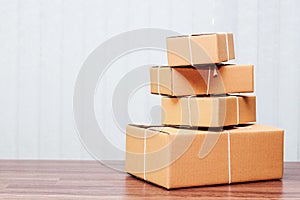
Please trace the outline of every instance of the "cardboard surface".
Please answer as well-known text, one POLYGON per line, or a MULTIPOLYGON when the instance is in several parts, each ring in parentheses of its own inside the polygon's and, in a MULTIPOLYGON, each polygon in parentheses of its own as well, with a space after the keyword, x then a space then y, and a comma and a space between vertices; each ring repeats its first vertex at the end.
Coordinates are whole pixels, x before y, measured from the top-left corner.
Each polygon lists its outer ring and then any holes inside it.
POLYGON ((184 125, 188 126, 211 127, 219 127, 233 125, 243 124, 251 122, 256 122, 256 96, 233 96, 229 96, 219 97, 183 97, 179 98, 171 97, 162 97, 162 123, 168 125, 184 125))
POLYGON ((197 35, 185 36, 171 37, 167 38, 167 46, 168 66, 183 66, 203 64, 224 62, 235 58, 233 37, 233 33, 213 33, 211 34, 201 34, 197 35))
POLYGON ((172 96, 202 95, 211 94, 245 93, 254 92, 254 66, 250 64, 228 64, 226 65, 217 65, 217 67, 214 65, 209 65, 203 66, 199 68, 188 67, 184 68, 178 67, 170 67, 166 66, 162 67, 152 67, 150 70, 151 93, 156 94, 160 94, 172 96))
POLYGON ((283 172, 283 148, 284 134, 284 130, 262 125, 255 124, 233 128, 217 132, 169 127, 158 128, 149 126, 128 125, 126 135, 126 172, 140 178, 169 189, 174 188, 220 184, 274 179, 278 179, 282 178, 283 172))

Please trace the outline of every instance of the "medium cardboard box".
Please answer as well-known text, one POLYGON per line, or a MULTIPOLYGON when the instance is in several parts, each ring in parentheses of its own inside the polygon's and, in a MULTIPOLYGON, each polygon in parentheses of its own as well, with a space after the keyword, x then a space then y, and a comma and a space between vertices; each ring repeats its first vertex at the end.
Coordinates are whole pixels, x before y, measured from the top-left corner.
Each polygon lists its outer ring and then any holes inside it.
POLYGON ((179 36, 171 37, 167 38, 167 48, 168 66, 183 66, 204 64, 213 63, 218 63, 227 61, 235 58, 233 37, 233 33, 213 33, 211 34, 198 34, 187 36, 179 36))
POLYGON ((151 93, 156 94, 160 94, 172 96, 201 95, 216 94, 239 93, 249 93, 254 91, 254 66, 250 64, 228 64, 226 65, 216 65, 211 66, 209 65, 199 68, 187 67, 189 68, 174 67, 170 67, 166 66, 162 67, 151 67, 150 72, 151 89, 151 93))
POLYGON ((183 97, 179 98, 173 97, 162 97, 162 123, 168 125, 184 125, 188 126, 211 127, 219 127, 233 125, 243 124, 256 121, 256 96, 252 96, 231 96, 209 97, 183 97))
POLYGON ((284 134, 284 130, 262 125, 255 124, 242 127, 238 127, 216 132, 200 130, 186 129, 180 129, 172 127, 155 127, 132 125, 127 125, 126 144, 126 172, 140 178, 168 189, 185 187, 232 183, 276 179, 280 179, 283 175, 283 150, 284 134))

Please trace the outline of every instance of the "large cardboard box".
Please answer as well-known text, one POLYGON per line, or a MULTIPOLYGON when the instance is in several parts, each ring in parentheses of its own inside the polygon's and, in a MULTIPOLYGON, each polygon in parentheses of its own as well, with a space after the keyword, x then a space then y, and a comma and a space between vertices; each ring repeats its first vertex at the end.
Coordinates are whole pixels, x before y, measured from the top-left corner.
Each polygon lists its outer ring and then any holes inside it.
POLYGON ((172 127, 155 127, 132 125, 127 125, 126 144, 126 172, 140 178, 168 189, 185 187, 232 183, 253 181, 275 179, 280 179, 283 175, 283 150, 284 134, 283 130, 266 126, 254 124, 242 127, 238 127, 216 132, 200 130, 186 129, 180 129, 172 127))
POLYGON ((186 68, 176 67, 170 67, 166 66, 162 67, 152 67, 150 70, 151 93, 156 94, 160 94, 172 96, 197 95, 219 94, 236 93, 249 93, 254 91, 254 66, 250 64, 242 64, 244 65, 236 64, 228 64, 226 65, 220 65, 214 66, 208 65, 197 68, 190 67, 186 68))
POLYGON ((167 38, 167 47, 168 65, 173 66, 182 66, 203 64, 224 62, 235 58, 233 37, 233 33, 213 33, 211 34, 198 34, 186 36, 179 36, 171 37, 167 38))
POLYGON ((189 126, 212 127, 219 127, 233 125, 243 124, 256 121, 256 96, 241 96, 199 97, 183 97, 179 98, 173 97, 162 97, 162 123, 168 125, 184 125, 189 126))

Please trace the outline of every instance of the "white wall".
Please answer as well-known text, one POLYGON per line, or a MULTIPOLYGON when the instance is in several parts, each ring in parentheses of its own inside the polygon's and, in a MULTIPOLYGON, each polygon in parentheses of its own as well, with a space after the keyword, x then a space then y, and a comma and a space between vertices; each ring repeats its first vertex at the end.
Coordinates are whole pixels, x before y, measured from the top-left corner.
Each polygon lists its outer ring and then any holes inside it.
MULTIPOLYGON (((90 52, 104 41, 119 33, 135 29, 148 27, 170 29, 184 34, 189 33, 220 31, 232 31, 235 35, 236 63, 254 63, 255 67, 258 122, 284 128, 286 132, 285 137, 285 160, 292 161, 300 160, 300 83, 298 77, 300 73, 300 17, 298 13, 300 1, 294 0, 268 0, 262 1, 256 0, 216 0, 212 1, 196 0, 185 1, 177 0, 112 0, 108 1, 98 0, 0 0, 0 112, 0 159, 7 159, 90 159, 89 155, 82 146, 75 131, 72 110, 72 97, 75 81, 81 65, 90 52), (211 25, 214 17, 215 24, 211 25)), ((144 96, 144 101, 137 106, 146 112, 148 97, 157 98, 152 96, 144 96)), ((138 64, 132 58, 123 62, 122 66, 138 64)), ((155 62, 167 63, 164 56, 157 56, 155 62)), ((138 63, 150 60, 149 56, 146 60, 140 59, 138 63)), ((134 108, 130 110, 138 114, 139 110, 134 108)))

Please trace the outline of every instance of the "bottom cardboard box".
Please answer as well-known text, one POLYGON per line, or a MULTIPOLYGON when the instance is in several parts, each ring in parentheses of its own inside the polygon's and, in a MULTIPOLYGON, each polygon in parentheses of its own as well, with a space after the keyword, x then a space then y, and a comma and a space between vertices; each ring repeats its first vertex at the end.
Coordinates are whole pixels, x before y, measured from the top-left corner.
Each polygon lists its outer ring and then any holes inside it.
POLYGON ((144 180, 169 189, 174 188, 222 184, 263 180, 281 179, 283 175, 283 152, 284 132, 282 129, 256 124, 251 125, 237 126, 221 130, 209 129, 211 130, 157 126, 128 125, 126 132, 126 172, 144 180))

